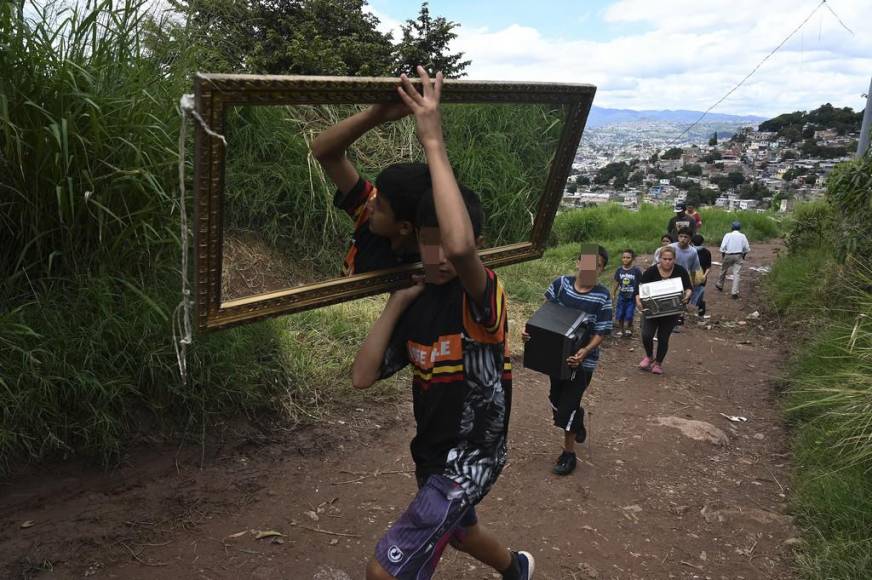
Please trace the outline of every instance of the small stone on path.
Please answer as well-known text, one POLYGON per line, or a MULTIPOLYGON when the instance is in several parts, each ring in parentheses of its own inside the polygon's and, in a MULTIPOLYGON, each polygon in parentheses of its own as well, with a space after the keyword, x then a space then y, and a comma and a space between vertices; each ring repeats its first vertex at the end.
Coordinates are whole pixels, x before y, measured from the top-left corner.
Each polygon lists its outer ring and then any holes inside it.
POLYGON ((718 446, 722 446, 729 443, 729 437, 720 429, 709 423, 701 421, 685 419, 673 416, 666 417, 657 417, 655 420, 658 425, 670 427, 678 429, 686 436, 694 440, 707 441, 718 446))

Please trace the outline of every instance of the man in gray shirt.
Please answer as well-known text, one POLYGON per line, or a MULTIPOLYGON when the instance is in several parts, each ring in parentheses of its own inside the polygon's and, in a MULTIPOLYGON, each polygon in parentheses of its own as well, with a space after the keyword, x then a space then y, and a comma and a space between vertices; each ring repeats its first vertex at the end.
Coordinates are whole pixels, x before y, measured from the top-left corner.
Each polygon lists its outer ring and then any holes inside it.
POLYGON ((692 281, 694 278, 694 273, 701 270, 697 250, 690 244, 692 234, 689 228, 683 228, 679 230, 678 241, 670 244, 675 249, 676 255, 675 262, 685 268, 691 276, 692 281))

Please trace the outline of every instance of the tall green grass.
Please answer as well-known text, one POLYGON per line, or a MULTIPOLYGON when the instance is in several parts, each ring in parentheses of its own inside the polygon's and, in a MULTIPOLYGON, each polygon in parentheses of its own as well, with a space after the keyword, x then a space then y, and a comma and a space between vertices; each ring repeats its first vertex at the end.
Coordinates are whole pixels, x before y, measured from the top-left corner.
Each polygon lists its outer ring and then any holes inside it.
MULTIPOLYGON (((258 233, 271 245, 283 247, 289 255, 304 255, 324 277, 338 276, 342 256, 352 233, 351 221, 331 204, 335 189, 309 153, 309 144, 320 132, 361 109, 350 106, 236 107, 228 113, 224 133, 228 140, 225 197, 225 224, 228 228, 258 233)), ((488 247, 527 240, 561 130, 564 111, 560 108, 541 105, 506 105, 448 104, 442 110, 446 146, 459 181, 479 194, 486 219, 483 232, 488 247)), ((362 175, 372 181, 390 163, 424 160, 411 117, 371 130, 350 148, 349 155, 362 175)))
POLYGON ((117 7, 108 1, 86 7, 77 4, 53 13, 56 4, 34 4, 33 19, 21 22, 11 1, 0 5, 0 69, 0 166, 0 222, 11 236, 5 236, 0 253, 8 287, 25 279, 51 283, 71 273, 100 264, 110 264, 113 270, 145 267, 138 254, 149 252, 157 263, 164 253, 175 251, 169 217, 176 157, 171 146, 178 126, 171 98, 159 82, 160 70, 141 54, 141 31, 145 16, 141 3, 128 3, 117 7))
MULTIPOLYGON (((799 331, 800 340, 785 379, 788 388, 785 397, 787 416, 793 430, 796 472, 792 505, 807 542, 797 553, 797 563, 806 578, 867 578, 872 576, 872 441, 872 270, 867 262, 852 262, 843 267, 835 259, 834 247, 830 244, 824 247, 800 246, 800 250, 778 259, 767 281, 766 288, 774 310, 799 331)), ((796 227, 805 227, 801 220, 796 227)))
POLYGON ((7 274, 0 283, 0 474, 23 462, 75 456, 95 458, 105 463, 116 460, 125 444, 141 435, 201 433, 201 427, 234 415, 272 412, 288 422, 318 417, 325 405, 350 392, 347 370, 350 354, 379 308, 378 298, 248 326, 198 338, 189 352, 189 383, 179 380, 170 317, 179 295, 180 249, 177 196, 179 114, 174 105, 191 84, 181 54, 174 70, 143 47, 149 2, 36 3, 31 19, 21 21, 11 2, 0 4, 0 182, 0 269, 7 274))
MULTIPOLYGON (((561 212, 555 220, 551 242, 559 244, 574 242, 591 242, 599 240, 625 240, 628 246, 639 252, 649 252, 658 247, 661 236, 667 232, 668 221, 675 215, 670 206, 643 204, 638 211, 630 211, 617 204, 605 204, 596 207, 572 209, 561 212)), ((745 211, 732 212, 711 208, 702 211, 703 225, 700 232, 704 237, 707 245, 719 245, 723 236, 731 230, 731 223, 737 219, 742 223, 742 230, 751 241, 771 239, 781 234, 780 220, 771 214, 745 211)))

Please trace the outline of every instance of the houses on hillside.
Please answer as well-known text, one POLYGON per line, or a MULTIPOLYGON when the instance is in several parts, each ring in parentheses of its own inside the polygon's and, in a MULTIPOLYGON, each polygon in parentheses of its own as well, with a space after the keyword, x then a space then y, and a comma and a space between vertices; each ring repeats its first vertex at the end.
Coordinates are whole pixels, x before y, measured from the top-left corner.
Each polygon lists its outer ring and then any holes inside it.
POLYGON ((836 164, 851 157, 844 155, 829 159, 836 152, 849 151, 857 134, 839 135, 835 129, 815 130, 811 139, 811 127, 803 130, 807 140, 792 144, 774 132, 758 131, 746 126, 731 140, 715 145, 683 147, 679 156, 674 148, 669 150, 668 159, 663 159, 664 149, 651 151, 638 144, 603 155, 592 163, 590 159, 573 164, 572 173, 563 199, 564 205, 573 207, 614 202, 633 209, 641 203, 672 204, 678 199, 693 199, 698 205, 712 205, 730 210, 767 209, 774 201, 776 210, 788 211, 795 200, 808 200, 823 196, 827 177, 836 164), (597 175, 605 166, 625 163, 624 171, 597 175))

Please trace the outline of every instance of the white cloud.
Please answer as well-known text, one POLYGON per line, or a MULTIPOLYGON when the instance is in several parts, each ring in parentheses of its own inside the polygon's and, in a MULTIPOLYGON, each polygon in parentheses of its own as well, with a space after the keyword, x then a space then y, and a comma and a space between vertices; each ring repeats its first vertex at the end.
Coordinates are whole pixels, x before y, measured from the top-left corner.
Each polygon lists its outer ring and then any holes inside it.
MULTIPOLYGON (((745 76, 815 8, 816 2, 789 0, 708 0, 703 4, 697 0, 623 0, 609 7, 601 17, 611 25, 640 24, 649 30, 604 41, 570 40, 546 37, 533 28, 517 24, 498 30, 461 28, 452 49, 463 51, 472 62, 467 78, 487 80, 522 80, 590 83, 598 86, 596 105, 644 109, 707 109, 745 76)), ((720 112, 770 114, 816 107, 825 102, 861 110, 865 104, 859 95, 867 89, 872 71, 872 39, 858 24, 872 21, 872 3, 867 0, 834 0, 829 3, 848 26, 857 27, 853 36, 824 7, 744 85, 715 110, 720 112)))
POLYGON ((378 31, 384 34, 391 33, 394 44, 402 40, 402 30, 401 25, 406 23, 404 20, 398 20, 376 9, 371 5, 368 4, 363 7, 363 11, 371 14, 376 17, 379 21, 377 28, 378 31))

